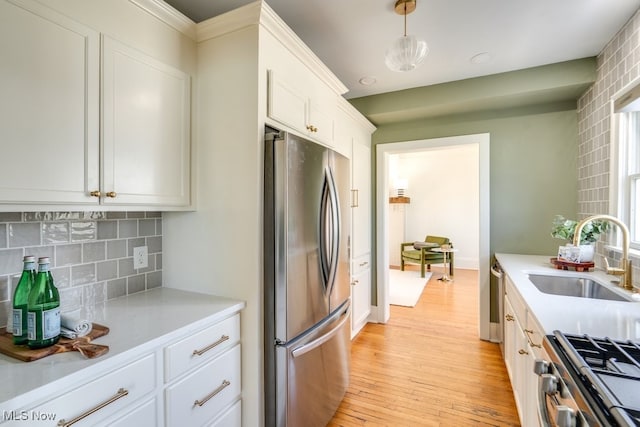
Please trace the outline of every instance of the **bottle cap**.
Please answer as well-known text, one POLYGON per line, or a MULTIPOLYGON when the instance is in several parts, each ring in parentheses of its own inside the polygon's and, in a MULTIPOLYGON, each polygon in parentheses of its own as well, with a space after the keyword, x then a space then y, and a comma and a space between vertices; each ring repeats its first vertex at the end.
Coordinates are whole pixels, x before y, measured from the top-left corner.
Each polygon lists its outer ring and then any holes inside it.
POLYGON ((23 262, 35 262, 35 256, 31 255, 27 255, 23 257, 23 262))
POLYGON ((38 263, 41 264, 49 264, 50 262, 50 258, 48 257, 41 257, 38 259, 38 263))

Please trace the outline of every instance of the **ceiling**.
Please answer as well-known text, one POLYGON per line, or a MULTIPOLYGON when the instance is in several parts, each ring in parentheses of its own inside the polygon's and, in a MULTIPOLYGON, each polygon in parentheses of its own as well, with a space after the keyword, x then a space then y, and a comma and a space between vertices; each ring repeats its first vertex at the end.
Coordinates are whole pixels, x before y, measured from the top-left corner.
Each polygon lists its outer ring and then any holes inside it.
MULTIPOLYGON (((403 33, 404 18, 393 11, 395 0, 268 0, 267 4, 274 10, 350 90, 344 97, 353 98, 448 82, 588 57, 596 56, 640 7, 639 0, 418 0, 416 11, 407 17, 407 33, 417 35, 427 41, 430 51, 421 67, 411 72, 400 73, 387 70, 384 61, 385 49, 403 33), (373 77, 376 82, 368 87, 358 82, 362 77, 373 77), (472 60, 477 54, 482 54, 479 61, 472 60)), ((247 0, 164 0, 196 23, 252 2, 247 0)))

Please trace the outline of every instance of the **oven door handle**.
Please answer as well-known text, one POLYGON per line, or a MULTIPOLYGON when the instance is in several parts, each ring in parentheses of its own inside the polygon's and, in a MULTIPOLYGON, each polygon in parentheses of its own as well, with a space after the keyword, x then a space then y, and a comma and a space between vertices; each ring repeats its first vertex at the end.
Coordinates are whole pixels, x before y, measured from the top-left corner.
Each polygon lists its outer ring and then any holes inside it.
POLYGON ((547 399, 548 395, 544 389, 542 376, 539 376, 538 379, 538 416, 540 423, 541 427, 551 427, 552 425, 547 406, 547 399))

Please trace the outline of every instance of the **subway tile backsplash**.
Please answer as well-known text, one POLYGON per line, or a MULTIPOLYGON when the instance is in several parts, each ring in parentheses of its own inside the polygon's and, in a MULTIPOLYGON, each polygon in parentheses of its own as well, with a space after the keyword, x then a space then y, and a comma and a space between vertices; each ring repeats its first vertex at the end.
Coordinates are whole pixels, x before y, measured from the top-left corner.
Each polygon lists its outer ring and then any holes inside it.
POLYGON ((52 259, 52 274, 60 293, 62 310, 66 311, 103 302, 106 300, 162 286, 162 214, 157 212, 17 212, 13 213, 0 213, 0 326, 4 326, 11 307, 11 298, 22 269, 23 255, 48 256, 52 259), (133 247, 147 246, 149 255, 148 268, 133 269, 133 247))
MULTIPOLYGON (((640 12, 637 12, 605 47, 597 58, 597 77, 595 82, 578 101, 578 136, 579 140, 578 155, 578 217, 583 218, 590 215, 610 213, 609 204, 610 142, 611 135, 610 104, 611 97, 640 75, 640 12)), ((597 252, 619 261, 620 255, 612 251, 606 252, 602 243, 597 246, 597 252)), ((637 286, 640 273, 638 260, 634 258, 632 263, 634 282, 637 286)))
POLYGON ((640 13, 636 13, 606 46, 597 58, 597 77, 595 82, 578 101, 578 136, 579 140, 578 177, 578 217, 582 218, 594 214, 609 214, 609 202, 610 140, 611 136, 610 121, 610 101, 612 96, 640 75, 640 13))

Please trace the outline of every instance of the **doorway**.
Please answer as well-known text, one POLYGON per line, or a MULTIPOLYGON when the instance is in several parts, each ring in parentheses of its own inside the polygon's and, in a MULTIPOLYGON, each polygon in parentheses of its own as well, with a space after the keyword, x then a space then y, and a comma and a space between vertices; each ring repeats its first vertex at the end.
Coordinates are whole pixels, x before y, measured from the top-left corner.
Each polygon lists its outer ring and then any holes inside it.
MULTIPOLYGON (((376 206, 377 222, 376 228, 377 250, 376 258, 377 262, 377 310, 375 314, 377 322, 386 323, 390 316, 389 301, 389 206, 388 202, 390 181, 389 171, 390 156, 397 154, 408 153, 429 150, 449 149, 453 147, 474 144, 478 147, 478 216, 478 251, 479 337, 486 340, 490 340, 490 288, 489 267, 490 253, 489 230, 490 223, 489 150, 490 134, 479 134, 411 141, 376 145, 377 158, 376 177, 376 196, 377 202, 376 206)), ((434 184, 445 178, 434 178, 434 184)))

